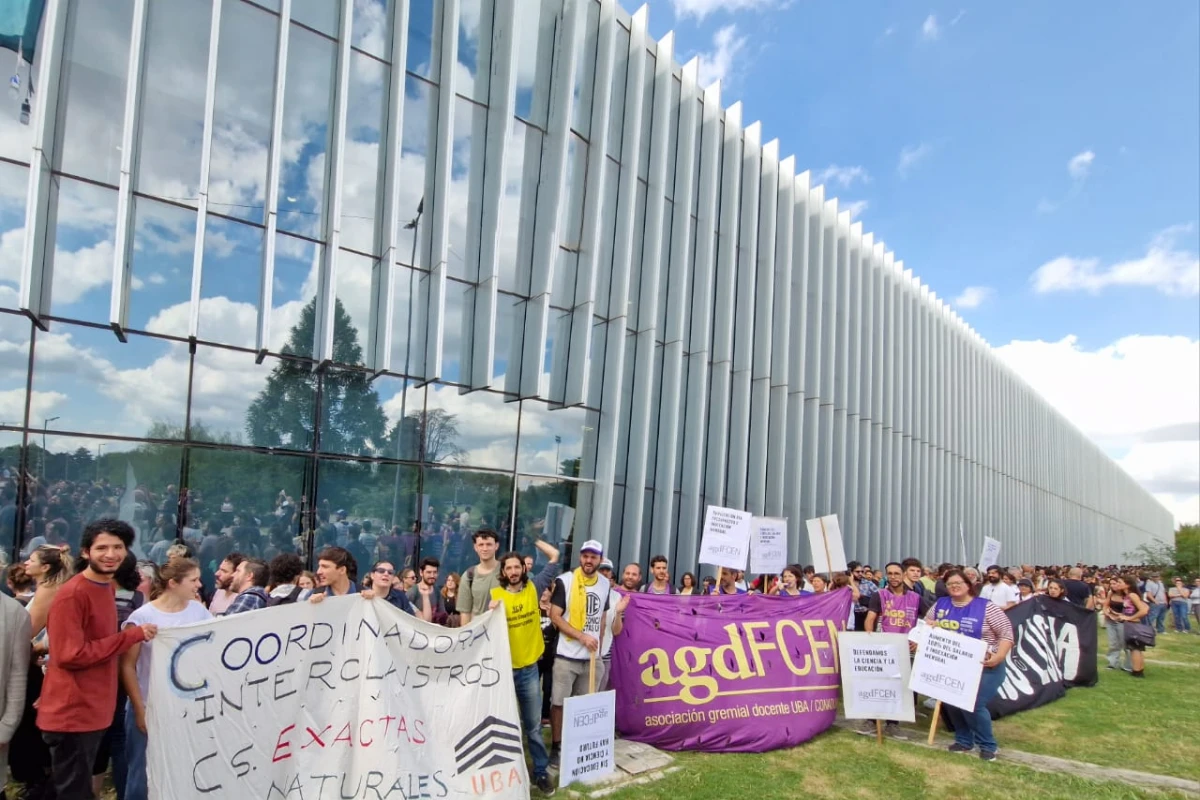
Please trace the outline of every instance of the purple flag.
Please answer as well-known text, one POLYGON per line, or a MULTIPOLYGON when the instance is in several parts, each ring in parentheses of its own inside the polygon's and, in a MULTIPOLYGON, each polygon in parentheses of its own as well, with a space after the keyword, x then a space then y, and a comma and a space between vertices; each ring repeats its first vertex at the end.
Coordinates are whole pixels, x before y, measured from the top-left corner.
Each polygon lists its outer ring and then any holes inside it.
POLYGON ((617 729, 624 737, 672 751, 761 752, 800 744, 830 727, 836 718, 840 683, 836 635, 845 628, 851 603, 849 588, 808 598, 749 595, 695 597, 632 594, 621 634, 613 641, 612 684, 617 692, 617 729))

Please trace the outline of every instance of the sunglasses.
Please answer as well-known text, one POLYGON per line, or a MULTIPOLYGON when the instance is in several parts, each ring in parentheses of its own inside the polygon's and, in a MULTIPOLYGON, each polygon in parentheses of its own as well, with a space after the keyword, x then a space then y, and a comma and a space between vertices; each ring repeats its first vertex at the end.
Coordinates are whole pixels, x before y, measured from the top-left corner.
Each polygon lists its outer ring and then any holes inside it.
POLYGON ((393 575, 395 574, 394 570, 382 568, 377 568, 373 571, 378 574, 389 575, 393 575))

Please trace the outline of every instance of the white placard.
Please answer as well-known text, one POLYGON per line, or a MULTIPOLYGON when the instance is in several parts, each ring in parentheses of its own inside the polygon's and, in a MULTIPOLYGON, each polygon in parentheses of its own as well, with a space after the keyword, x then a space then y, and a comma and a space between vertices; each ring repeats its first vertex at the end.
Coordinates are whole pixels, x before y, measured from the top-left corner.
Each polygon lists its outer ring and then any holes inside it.
POLYGON ((960 709, 974 711, 987 645, 983 640, 951 632, 932 626, 918 650, 912 668, 909 690, 929 696, 960 709))
POLYGON ((922 620, 918 620, 916 625, 908 632, 907 637, 909 641, 915 644, 919 647, 923 644, 928 634, 932 627, 922 620))
POLYGON ((978 568, 981 577, 984 575, 988 567, 999 563, 998 560, 1001 548, 1001 542, 990 537, 985 537, 984 545, 980 557, 978 568))
POLYGON ((703 564, 740 570, 746 569, 750 546, 752 514, 739 510, 712 506, 708 506, 706 513, 698 561, 703 564))
POLYGON ((615 772, 615 690, 567 698, 563 707, 563 733, 560 764, 559 787, 564 788, 577 781, 592 782, 615 772))
POLYGON ((845 716, 850 719, 877 719, 915 722, 915 711, 912 693, 905 688, 910 678, 909 642, 906 634, 843 632, 838 638, 845 716))
POLYGON ((462 629, 448 629, 421 621, 380 599, 366 600, 356 595, 262 609, 189 626, 162 628, 151 644, 152 656, 147 707, 149 796, 161 800, 341 797, 348 789, 354 797, 425 797, 527 800, 530 790, 513 681, 506 620, 503 611, 487 612, 462 629))
POLYGON ((754 517, 752 523, 752 532, 750 554, 751 573, 778 575, 787 565, 787 520, 780 518, 764 518, 754 517))
POLYGON ((834 572, 844 572, 847 568, 847 561, 837 515, 828 515, 823 517, 806 520, 812 561, 816 573, 830 575, 834 572))
POLYGON ((568 505, 552 502, 547 505, 544 528, 542 535, 546 541, 556 544, 569 541, 572 531, 575 509, 568 505))

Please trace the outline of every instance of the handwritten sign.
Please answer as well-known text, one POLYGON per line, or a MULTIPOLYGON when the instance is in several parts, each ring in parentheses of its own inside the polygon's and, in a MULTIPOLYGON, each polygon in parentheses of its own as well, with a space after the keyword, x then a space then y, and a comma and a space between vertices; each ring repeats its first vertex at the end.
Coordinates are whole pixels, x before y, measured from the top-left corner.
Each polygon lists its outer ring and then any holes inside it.
POLYGON ((164 629, 155 637, 147 708, 149 795, 162 800, 273 798, 332 800, 345 797, 527 798, 529 793, 504 612, 485 613, 464 629, 447 629, 421 621, 384 602, 354 596, 266 609, 191 626, 164 629))
POLYGON ((973 711, 975 704, 987 646, 983 640, 931 627, 928 631, 913 663, 909 687, 911 691, 929 696, 960 709, 973 711))
POLYGON ((997 565, 1001 547, 1001 542, 990 537, 985 537, 984 544, 978 565, 978 569, 982 577, 989 566, 997 565))
POLYGON ((787 565, 787 520, 779 518, 761 518, 755 517, 752 522, 752 532, 750 554, 750 569, 751 573, 770 574, 779 574, 787 565))
POLYGON ((823 517, 807 520, 806 524, 809 540, 812 562, 817 573, 830 574, 834 572, 843 572, 848 568, 840 526, 836 515, 828 515, 823 517))
POLYGON ((563 729, 559 781, 560 788, 565 787, 576 781, 592 782, 615 772, 616 767, 615 756, 615 690, 567 698, 563 708, 563 729))
POLYGON ((698 561, 703 564, 742 570, 746 568, 750 545, 752 513, 709 505, 706 513, 698 561))
POLYGON ((906 634, 845 632, 838 636, 839 652, 842 669, 842 690, 845 716, 850 719, 882 719, 915 722, 915 712, 912 693, 905 689, 910 677, 910 666, 908 640, 906 634))

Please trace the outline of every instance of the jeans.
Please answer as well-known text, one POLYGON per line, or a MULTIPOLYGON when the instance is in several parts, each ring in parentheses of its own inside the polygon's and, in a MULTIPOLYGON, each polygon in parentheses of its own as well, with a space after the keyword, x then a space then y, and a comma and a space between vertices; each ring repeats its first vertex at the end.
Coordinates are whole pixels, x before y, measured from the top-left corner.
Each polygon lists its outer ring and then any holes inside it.
POLYGON ((1144 621, 1148 625, 1154 628, 1157 633, 1165 633, 1165 620, 1167 607, 1166 604, 1152 603, 1149 606, 1149 612, 1144 621))
POLYGON ((1114 621, 1104 618, 1104 624, 1107 634, 1108 641, 1107 658, 1109 667, 1115 669, 1120 668, 1128 670, 1132 670, 1130 651, 1125 647, 1124 636, 1124 623, 1114 621))
MULTIPOLYGON (((532 762, 534 780, 547 775, 549 766, 549 757, 542 733, 542 686, 537 663, 513 671, 513 677, 523 731, 527 740, 528 749, 532 762)), ((134 799, 127 794, 130 800, 134 799)))
POLYGON ((1197 628, 1197 632, 1200 633, 1200 604, 1191 604, 1191 612, 1195 620, 1197 628))
POLYGON ((55 800, 93 800, 91 777, 92 767, 105 730, 86 732, 43 732, 42 736, 50 750, 51 764, 50 786, 55 800))
POLYGON ((1188 600, 1172 600, 1170 606, 1174 622, 1175 629, 1177 633, 1190 632, 1190 623, 1188 618, 1189 604, 1188 600))
POLYGON ((996 667, 983 669, 973 712, 967 712, 944 703, 942 707, 954 728, 955 740, 959 745, 970 748, 978 745, 982 752, 996 752, 998 747, 994 737, 991 717, 987 707, 988 702, 997 694, 1006 674, 1006 664, 1002 663, 996 667))
POLYGON ((136 715, 131 704, 127 703, 125 711, 125 741, 124 754, 127 767, 124 788, 124 800, 148 800, 147 751, 147 735, 137 727, 136 715))

